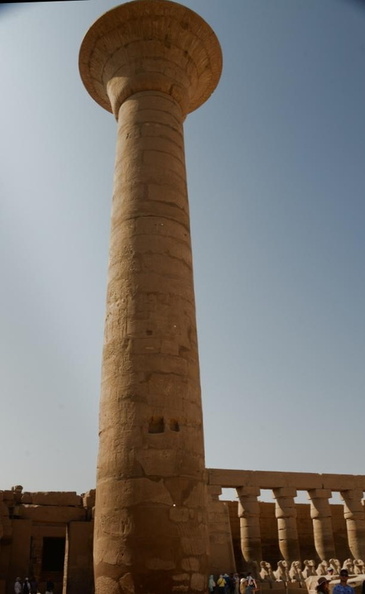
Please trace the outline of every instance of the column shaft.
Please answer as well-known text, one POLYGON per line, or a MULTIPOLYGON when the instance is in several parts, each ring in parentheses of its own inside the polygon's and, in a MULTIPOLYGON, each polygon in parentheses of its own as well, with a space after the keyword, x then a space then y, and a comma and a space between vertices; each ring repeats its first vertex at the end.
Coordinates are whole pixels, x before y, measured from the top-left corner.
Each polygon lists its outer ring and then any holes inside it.
POLYGON ((330 504, 328 500, 331 496, 331 491, 328 489, 313 489, 308 491, 308 497, 310 500, 310 511, 313 524, 314 542, 316 550, 321 560, 326 560, 336 557, 333 533, 330 504))
POLYGON ((240 527, 241 549, 244 560, 250 564, 259 564, 262 559, 261 532, 260 529, 260 509, 259 502, 257 498, 260 494, 260 489, 255 487, 242 487, 237 489, 237 493, 239 498, 238 514, 240 519, 240 527))
POLYGON ((279 545, 280 551, 283 557, 288 564, 294 561, 300 561, 300 554, 296 519, 297 515, 294 498, 297 493, 295 489, 291 488, 275 488, 273 492, 275 500, 275 515, 277 519, 279 545))
POLYGON ((363 560, 365 557, 365 520, 364 509, 362 503, 363 492, 360 490, 347 490, 345 491, 341 491, 341 496, 344 502, 344 515, 346 522, 349 548, 354 558, 363 560))
POLYGON ((120 108, 111 228, 110 252, 100 417, 100 430, 95 527, 96 537, 94 555, 96 578, 109 566, 111 577, 118 571, 124 588, 133 580, 144 591, 172 592, 174 586, 191 585, 191 580, 203 586, 207 564, 207 521, 202 421, 192 267, 181 109, 170 96, 156 92, 141 92, 127 99, 120 108))

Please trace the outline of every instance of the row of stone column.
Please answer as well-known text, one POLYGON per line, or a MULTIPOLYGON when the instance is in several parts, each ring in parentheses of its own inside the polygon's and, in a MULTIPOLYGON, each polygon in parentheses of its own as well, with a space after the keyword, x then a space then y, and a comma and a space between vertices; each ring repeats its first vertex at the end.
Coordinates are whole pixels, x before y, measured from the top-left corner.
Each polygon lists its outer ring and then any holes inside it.
MULTIPOLYGON (((239 504, 238 514, 240 519, 241 548, 243 556, 246 562, 262 561, 260 522, 260 505, 258 499, 260 488, 248 486, 237 489, 239 504)), ((297 493, 296 489, 292 487, 281 487, 272 490, 275 501, 275 515, 277 520, 279 548, 283 558, 288 562, 300 559, 299 541, 297 527, 297 516, 295 500, 297 493)), ((310 513, 313 524, 314 544, 317 553, 321 560, 336 557, 333 534, 331 507, 329 501, 332 495, 331 489, 310 489, 307 491, 310 504, 310 513)), ((362 490, 348 490, 340 492, 344 505, 344 516, 346 524, 349 548, 354 558, 359 559, 365 558, 365 516, 362 502, 363 494, 362 490)))

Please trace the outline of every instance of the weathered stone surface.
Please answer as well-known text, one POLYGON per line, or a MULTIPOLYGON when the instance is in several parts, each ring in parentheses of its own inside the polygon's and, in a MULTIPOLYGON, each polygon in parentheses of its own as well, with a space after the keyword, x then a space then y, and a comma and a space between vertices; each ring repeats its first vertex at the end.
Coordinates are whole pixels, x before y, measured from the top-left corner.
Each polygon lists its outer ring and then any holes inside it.
POLYGON ((183 134, 183 121, 186 115, 206 100, 217 85, 221 69, 221 54, 218 42, 210 27, 197 15, 181 5, 160 0, 142 0, 117 7, 99 19, 85 36, 80 53, 80 72, 86 87, 93 98, 117 117, 118 127, 110 242, 107 306, 104 340, 99 452, 95 513, 95 546, 94 551, 97 594, 105 587, 97 576, 118 579, 122 591, 159 594, 175 591, 204 592, 206 587, 208 548, 205 465, 190 234, 183 134), (186 558, 195 558, 195 562, 186 568, 186 558), (182 574, 183 561, 187 575, 182 574))
MULTIPOLYGON (((87 547, 91 548, 92 526, 90 510, 84 503, 88 494, 82 496, 84 519, 70 522, 69 507, 64 517, 62 505, 59 514, 47 505, 37 506, 36 519, 22 519, 19 515, 21 508, 32 514, 35 506, 15 505, 15 498, 3 500, 4 491, 0 491, 0 568, 11 584, 14 575, 26 572, 29 565, 30 546, 40 568, 44 538, 63 538, 67 532, 68 544, 68 555, 65 560, 69 579, 68 586, 71 594, 75 585, 78 594, 88 594, 90 590, 91 554, 87 547), (83 586, 89 580, 88 590, 83 586)), ((312 561, 316 556, 313 520, 309 504, 294 504, 300 550, 305 563, 304 573, 325 574, 329 562, 338 569, 343 565, 348 565, 355 574, 364 574, 364 560, 350 558, 352 547, 361 545, 361 536, 357 524, 363 518, 362 490, 341 490, 345 505, 330 504, 331 525, 338 559, 333 558, 320 562, 312 561)), ((209 526, 211 557, 209 571, 218 574, 223 566, 228 572, 236 570, 236 563, 242 563, 241 556, 237 556, 242 538, 237 502, 222 503, 217 499, 222 491, 220 485, 207 485, 213 499, 209 505, 209 526)), ((151 504, 166 506, 169 520, 181 527, 192 519, 199 525, 203 517, 199 506, 195 508, 174 504, 175 494, 186 492, 180 499, 189 500, 186 479, 181 478, 177 486, 162 479, 140 477, 140 490, 129 489, 128 501, 138 507, 145 499, 147 490, 152 494, 150 483, 154 486, 151 504)), ((278 538, 278 521, 274 503, 258 501, 262 554, 275 568, 281 555, 279 548, 280 534, 288 535, 287 531, 281 531, 278 538)), ((125 544, 131 525, 127 522, 130 515, 127 508, 126 517, 121 510, 119 526, 111 526, 111 530, 121 532, 121 541, 109 541, 108 517, 104 526, 107 532, 99 534, 100 540, 104 539, 105 562, 116 567, 123 565, 127 574, 133 563, 132 549, 125 544)), ((176 567, 177 580, 173 579, 169 586, 169 591, 190 591, 190 581, 192 574, 199 574, 200 560, 196 552, 192 555, 186 554, 176 567)), ((160 548, 148 563, 155 571, 169 571, 173 561, 166 557, 160 548)), ((275 495, 290 497, 294 496, 295 489, 286 485, 280 489, 275 488, 275 495)), ((251 485, 239 490, 241 496, 254 496, 260 489, 251 485)), ((285 508, 285 497, 280 503, 280 512, 283 518, 290 517, 292 506, 285 508)), ((327 490, 311 491, 312 497, 321 495, 325 503, 331 492, 327 490)), ((148 532, 153 532, 156 526, 147 520, 145 524, 148 532)), ((57 579, 57 591, 62 590, 62 572, 57 579)), ((119 580, 111 577, 112 587, 121 588, 119 580)), ((24 492, 21 497, 32 500, 33 494, 24 492)), ((289 577, 293 580, 294 562, 289 571, 289 577)), ((260 575, 266 568, 259 563, 260 575)), ((343 487, 344 479, 340 476, 339 485, 343 487)), ((91 490, 90 494, 91 500, 95 492, 91 490)), ((149 515, 154 516, 153 506, 149 515)), ((313 484, 311 474, 308 483, 313 484)), ((303 472, 303 483, 307 476, 303 472)), ((117 503, 123 505, 123 498, 117 503)), ((6 491, 8 496, 14 491, 6 491)), ((122 492, 124 487, 120 480, 122 492)), ((112 515, 110 521, 115 522, 112 515)), ((241 477, 245 471, 240 471, 241 477)))
POLYGON ((92 550, 93 536, 93 522, 77 522, 73 521, 68 523, 66 535, 67 539, 67 543, 65 559, 65 565, 64 582, 66 585, 66 590, 67 594, 80 594, 80 592, 92 592, 94 584, 93 575, 92 550))
MULTIPOLYGON (((278 534, 279 546, 283 559, 289 564, 300 558, 300 554, 296 518, 296 508, 294 498, 297 494, 296 488, 288 487, 276 488, 272 490, 276 501, 275 510, 278 526, 278 534)), ((295 565, 293 569, 297 567, 295 565)))
POLYGON ((3 501, 10 504, 11 503, 15 501, 14 496, 14 492, 10 490, 4 490, 2 491, 1 492, 3 501))
POLYGON ((21 498, 20 503, 25 504, 32 504, 33 502, 32 493, 28 492, 23 492, 21 498))
POLYGON ((53 523, 67 523, 71 521, 80 521, 85 520, 86 516, 85 508, 81 507, 45 506, 24 504, 17 506, 16 512, 18 517, 24 519, 29 519, 35 522, 38 521, 53 523))
POLYGON ((200 17, 185 7, 172 2, 156 1, 130 3, 108 13, 94 25, 83 42, 80 54, 80 72, 85 85, 92 96, 103 107, 117 115, 121 104, 131 95, 147 89, 161 92, 172 97, 181 107, 184 113, 194 110, 208 98, 216 86, 220 77, 222 61, 220 48, 213 32, 200 17), (132 23, 138 22, 138 39, 132 23))
POLYGON ((35 492, 31 494, 29 493, 24 493, 21 500, 22 503, 28 503, 29 498, 31 498, 31 502, 33 505, 52 506, 72 506, 76 507, 82 505, 82 500, 81 496, 76 494, 76 492, 35 492))
POLYGON ((95 505, 95 498, 96 494, 95 489, 89 491, 82 495, 82 498, 83 506, 87 508, 93 508, 95 505))
MULTIPOLYGON (((105 576, 101 576, 96 579, 95 585, 98 590, 101 594, 119 594, 120 592, 127 593, 129 590, 120 589, 117 581, 112 579, 105 576)), ((135 590, 130 590, 131 593, 135 590)))

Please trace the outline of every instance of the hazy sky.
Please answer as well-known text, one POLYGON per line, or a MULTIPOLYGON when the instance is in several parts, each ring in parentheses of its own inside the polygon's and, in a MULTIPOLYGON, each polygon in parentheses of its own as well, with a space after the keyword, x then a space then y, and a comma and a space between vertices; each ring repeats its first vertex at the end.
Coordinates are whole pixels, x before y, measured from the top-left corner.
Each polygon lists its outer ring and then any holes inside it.
MULTIPOLYGON (((359 2, 348 0, 185 0, 185 4, 200 14, 214 29, 222 45, 224 64, 223 76, 213 97, 185 120, 185 137, 191 217, 207 467, 364 474, 365 299, 364 236, 365 211, 365 11, 359 2)), ((21 483, 25 490, 67 490, 84 492, 95 486, 101 354, 105 303, 109 226, 116 133, 115 119, 90 99, 78 74, 78 51, 84 35, 94 20, 117 3, 106 0, 88 0, 76 2, 24 3, 0 8, 1 103, 0 118, 0 209, 1 323, 0 490, 21 483)))

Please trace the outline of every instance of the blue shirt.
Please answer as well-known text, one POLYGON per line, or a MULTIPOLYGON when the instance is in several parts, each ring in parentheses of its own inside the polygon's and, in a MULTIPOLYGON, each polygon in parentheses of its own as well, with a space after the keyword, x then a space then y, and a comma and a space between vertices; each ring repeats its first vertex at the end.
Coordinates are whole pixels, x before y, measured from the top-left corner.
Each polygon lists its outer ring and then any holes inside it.
POLYGON ((332 594, 354 594, 355 591, 354 588, 347 584, 348 585, 337 584, 333 589, 332 594))

